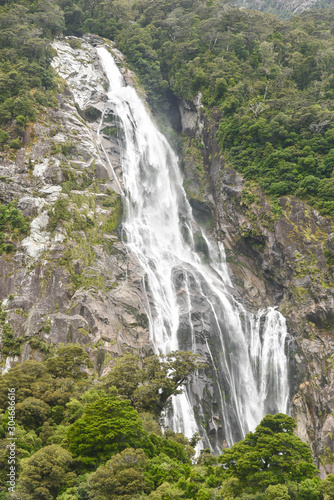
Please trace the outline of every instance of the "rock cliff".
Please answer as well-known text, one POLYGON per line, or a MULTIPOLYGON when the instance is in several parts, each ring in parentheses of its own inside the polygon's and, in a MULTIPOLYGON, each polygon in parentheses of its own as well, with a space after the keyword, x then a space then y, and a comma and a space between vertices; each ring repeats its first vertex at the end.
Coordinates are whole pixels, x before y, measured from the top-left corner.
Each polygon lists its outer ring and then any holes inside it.
POLYGON ((277 306, 288 321, 289 338, 287 347, 290 357, 291 411, 298 423, 298 435, 309 443, 323 475, 334 470, 332 465, 334 448, 333 431, 334 381, 333 377, 334 343, 334 327, 333 222, 321 216, 302 201, 292 197, 281 197, 278 203, 272 201, 260 191, 257 185, 247 181, 226 163, 215 140, 219 115, 204 116, 198 99, 193 103, 180 103, 183 136, 183 154, 184 184, 198 220, 210 227, 214 237, 224 243, 231 276, 236 296, 251 310, 270 305, 277 306))
MULTIPOLYGON (((61 89, 55 109, 46 111, 27 133, 26 144, 14 157, 2 157, 0 161, 0 199, 4 204, 17 199, 17 207, 30 222, 30 234, 23 239, 15 241, 16 252, 0 255, 0 297, 3 313, 0 329, 2 352, 1 362, 3 374, 13 363, 30 358, 40 359, 53 347, 60 343, 77 342, 84 345, 99 372, 104 374, 113 358, 129 350, 136 350, 147 354, 152 350, 143 306, 144 302, 140 286, 142 278, 137 262, 127 252, 120 238, 118 225, 121 219, 122 205, 119 194, 120 162, 120 149, 117 139, 117 117, 112 116, 105 107, 106 84, 93 44, 102 40, 89 37, 80 41, 71 38, 54 43, 55 56, 53 64, 58 74, 61 89)), ((131 78, 130 72, 125 73, 126 78, 131 78)), ((115 57, 120 55, 114 50, 115 57)))
POLYGON ((286 17, 286 15, 292 15, 299 14, 317 5, 318 0, 237 0, 234 4, 245 8, 271 12, 276 14, 279 13, 284 13, 286 17))

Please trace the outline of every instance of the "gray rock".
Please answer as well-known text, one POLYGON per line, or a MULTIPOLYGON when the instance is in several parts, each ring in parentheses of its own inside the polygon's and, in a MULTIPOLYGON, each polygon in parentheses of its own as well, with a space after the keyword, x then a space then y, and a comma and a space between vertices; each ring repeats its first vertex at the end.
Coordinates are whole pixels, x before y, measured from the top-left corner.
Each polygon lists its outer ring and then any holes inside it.
POLYGON ((96 163, 95 161, 95 175, 98 180, 107 179, 109 179, 109 174, 108 170, 105 165, 101 162, 97 161, 96 163))

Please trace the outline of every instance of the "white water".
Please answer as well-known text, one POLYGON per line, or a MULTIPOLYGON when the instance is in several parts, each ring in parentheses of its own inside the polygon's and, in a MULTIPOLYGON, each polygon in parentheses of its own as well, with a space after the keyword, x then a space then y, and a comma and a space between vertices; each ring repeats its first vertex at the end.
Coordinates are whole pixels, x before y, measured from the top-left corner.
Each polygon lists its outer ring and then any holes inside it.
POLYGON ((202 436, 202 446, 209 446, 218 453, 221 445, 217 432, 220 424, 222 435, 229 446, 255 427, 266 413, 286 412, 288 399, 287 361, 284 349, 287 332, 284 318, 272 308, 260 312, 255 316, 245 310, 229 293, 231 282, 228 275, 223 247, 210 242, 193 220, 191 209, 183 189, 177 158, 164 136, 157 129, 142 102, 132 87, 126 86, 119 70, 111 55, 103 46, 97 49, 110 85, 108 96, 110 108, 121 120, 124 136, 122 147, 123 190, 126 213, 124 224, 128 249, 136 255, 143 269, 143 286, 147 292, 147 311, 152 341, 157 352, 164 354, 174 350, 191 350, 202 353, 210 367, 213 382, 209 380, 213 409, 204 402, 199 388, 205 378, 200 372, 193 379, 188 392, 173 398, 173 411, 169 424, 175 431, 182 432, 189 437, 199 431, 202 436), (216 434, 210 441, 201 421, 209 419, 216 434), (206 257, 195 249, 198 237, 207 248, 206 257), (197 419, 191 403, 196 406, 197 419))

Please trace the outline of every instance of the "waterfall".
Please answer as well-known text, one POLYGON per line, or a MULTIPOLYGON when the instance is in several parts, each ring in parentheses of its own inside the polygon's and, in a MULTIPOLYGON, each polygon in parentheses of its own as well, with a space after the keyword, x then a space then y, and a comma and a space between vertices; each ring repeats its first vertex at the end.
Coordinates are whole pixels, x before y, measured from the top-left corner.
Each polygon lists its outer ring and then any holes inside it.
POLYGON ((199 447, 209 447, 216 453, 220 453, 223 440, 229 446, 243 438, 248 431, 254 429, 266 413, 286 412, 288 400, 287 360, 284 349, 287 332, 285 318, 272 307, 253 315, 234 299, 230 292, 232 285, 228 274, 223 246, 211 241, 193 219, 191 208, 183 188, 177 157, 165 138, 157 129, 143 103, 132 87, 126 85, 114 60, 106 48, 98 46, 97 50, 109 83, 108 104, 111 112, 119 117, 122 131, 122 185, 126 215, 123 225, 128 249, 136 256, 143 270, 143 285, 147 298, 146 310, 149 321, 151 338, 157 353, 165 354, 174 350, 190 350, 200 353, 207 363, 207 368, 194 374, 187 390, 172 400, 173 411, 165 415, 171 428, 190 437, 197 431, 202 436, 199 447))

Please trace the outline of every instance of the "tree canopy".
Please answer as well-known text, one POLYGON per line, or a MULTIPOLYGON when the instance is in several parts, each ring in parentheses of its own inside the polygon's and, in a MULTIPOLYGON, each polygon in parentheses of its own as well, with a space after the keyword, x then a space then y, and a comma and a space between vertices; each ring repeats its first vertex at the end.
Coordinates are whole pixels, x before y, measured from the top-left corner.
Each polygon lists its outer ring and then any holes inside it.
MULTIPOLYGON (((73 376, 81 373, 81 362, 87 360, 82 352, 69 345, 67 352, 62 345, 50 355, 49 359, 57 360, 62 352, 75 354, 67 358, 68 365, 65 372, 61 370, 59 378, 48 372, 49 362, 28 361, 11 369, 1 380, 0 391, 2 408, 6 408, 6 397, 9 386, 16 388, 17 402, 16 450, 18 469, 17 494, 25 500, 103 500, 120 498, 124 500, 216 499, 259 500, 331 500, 334 490, 334 475, 320 481, 309 447, 293 434, 296 426, 294 418, 282 414, 266 416, 255 430, 230 449, 224 449, 220 457, 214 456, 209 449, 203 450, 198 458, 194 459, 195 437, 191 440, 166 428, 161 433, 158 408, 166 407, 156 397, 156 392, 172 394, 178 391, 198 364, 197 359, 187 353, 173 353, 168 357, 153 356, 143 361, 135 356, 127 355, 119 359, 108 375, 100 379, 88 371, 86 377, 73 376), (142 385, 149 388, 142 399, 134 396, 142 385), (142 412, 143 401, 146 411, 142 412)), ((0 411, 0 500, 9 500, 7 493, 8 440, 6 439, 8 415, 0 411)), ((329 451, 326 460, 334 460, 329 451)))
POLYGON ((38 451, 28 459, 22 463, 22 472, 20 475, 20 485, 28 494, 32 494, 36 500, 51 500, 56 497, 64 484, 69 484, 75 480, 75 474, 70 470, 73 463, 72 456, 68 451, 57 445, 50 445, 38 451))
POLYGON ((319 472, 313 463, 313 458, 309 447, 293 434, 296 424, 293 418, 282 414, 267 415, 257 427, 255 432, 248 433, 243 441, 234 445, 230 450, 224 451, 220 458, 223 467, 226 472, 226 477, 234 477, 238 479, 240 485, 254 491, 265 490, 269 485, 282 484, 292 480, 298 483, 304 480, 313 478, 319 472))
MULTIPOLYGON (((217 140, 227 163, 241 172, 246 179, 257 182, 265 192, 275 198, 286 195, 299 196, 325 215, 333 216, 334 208, 332 182, 334 138, 333 107, 332 103, 334 58, 332 28, 334 9, 311 10, 285 21, 266 13, 239 9, 229 1, 213 0, 209 2, 181 0, 155 1, 154 6, 150 0, 93 0, 61 0, 55 3, 40 0, 36 5, 19 0, 17 4, 10 1, 0 6, 0 39, 3 45, 0 56, 0 128, 0 149, 19 148, 26 129, 43 107, 55 105, 55 79, 49 63, 52 55, 48 41, 59 32, 79 36, 89 32, 113 39, 126 56, 127 62, 136 72, 147 94, 147 98, 156 115, 170 114, 176 98, 190 101, 200 95, 204 113, 219 124, 217 140)), ((283 4, 273 0, 262 0, 264 10, 283 4)), ((210 160, 201 149, 200 154, 207 165, 210 160)), ((319 0, 318 7, 327 7, 327 0, 319 0)), ((67 40, 74 45, 76 40, 67 40)))
POLYGON ((119 393, 130 399, 137 409, 143 411, 151 411, 159 415, 164 408, 170 396, 178 394, 182 391, 182 387, 199 365, 197 355, 190 352, 172 352, 165 356, 152 355, 146 358, 142 362, 138 357, 131 355, 125 355, 117 362, 115 368, 107 375, 102 380, 103 386, 107 388, 111 386, 116 387, 119 393))
POLYGON ((121 401, 115 397, 108 396, 99 398, 95 403, 88 404, 82 417, 77 420, 69 427, 67 435, 68 447, 75 457, 80 457, 83 462, 88 463, 97 463, 103 460, 107 460, 113 454, 121 451, 130 445, 139 447, 145 436, 138 413, 127 400, 121 401))

